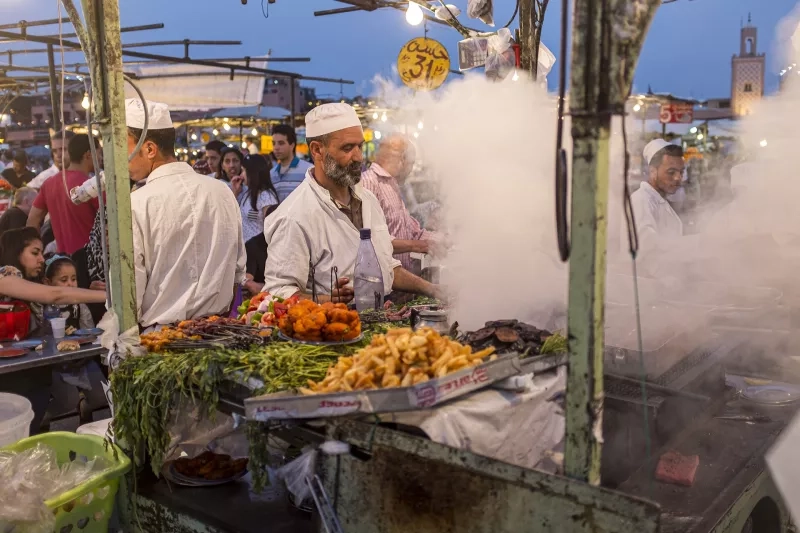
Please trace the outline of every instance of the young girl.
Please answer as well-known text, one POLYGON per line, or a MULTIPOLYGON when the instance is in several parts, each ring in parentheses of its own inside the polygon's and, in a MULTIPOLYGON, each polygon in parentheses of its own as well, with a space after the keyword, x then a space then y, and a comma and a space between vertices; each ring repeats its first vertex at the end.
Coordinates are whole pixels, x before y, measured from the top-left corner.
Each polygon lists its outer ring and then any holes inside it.
MULTIPOLYGON (((77 271, 74 262, 67 256, 56 255, 45 261, 44 282, 47 285, 63 287, 77 287, 77 271)), ((62 316, 67 318, 66 324, 67 330, 76 329, 89 329, 94 328, 94 323, 88 307, 84 304, 60 306, 62 316)))

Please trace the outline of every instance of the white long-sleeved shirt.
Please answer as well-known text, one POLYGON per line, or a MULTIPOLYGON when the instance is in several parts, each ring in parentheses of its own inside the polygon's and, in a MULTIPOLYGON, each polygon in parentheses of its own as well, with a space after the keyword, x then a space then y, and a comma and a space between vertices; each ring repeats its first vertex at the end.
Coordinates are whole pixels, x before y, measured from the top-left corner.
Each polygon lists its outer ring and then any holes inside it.
POLYGON ((139 323, 145 327, 226 312, 231 303, 234 285, 246 282, 246 258, 239 205, 226 185, 207 176, 198 175, 187 163, 176 162, 160 166, 147 177, 147 185, 131 196, 136 286, 139 323))
MULTIPOLYGON (((666 199, 647 182, 643 180, 639 189, 631 195, 631 204, 633 209, 639 243, 639 251, 643 255, 659 248, 663 248, 665 242, 683 236, 683 230, 682 221, 666 199)), ((623 249, 627 250, 628 244, 626 232, 623 236, 623 249)))
POLYGON ((40 189, 45 182, 50 178, 58 174, 61 170, 55 164, 50 167, 44 170, 35 176, 26 186, 35 189, 40 189))
MULTIPOLYGON (((265 285, 263 290, 280 297, 287 298, 300 291, 311 293, 312 283, 316 285, 318 294, 330 294, 332 267, 338 267, 338 277, 348 277, 352 284, 357 252, 360 242, 360 233, 347 216, 341 212, 328 191, 315 181, 312 167, 307 170, 305 179, 295 190, 265 221, 265 237, 268 244, 268 256, 265 271, 265 285), (314 280, 310 279, 310 264, 314 264, 315 272, 314 280)), ((392 241, 385 218, 378 201, 373 194, 359 184, 352 189, 362 202, 363 228, 371 228, 371 239, 381 266, 386 295, 390 292, 394 281, 394 269, 401 263, 393 257, 392 241)))

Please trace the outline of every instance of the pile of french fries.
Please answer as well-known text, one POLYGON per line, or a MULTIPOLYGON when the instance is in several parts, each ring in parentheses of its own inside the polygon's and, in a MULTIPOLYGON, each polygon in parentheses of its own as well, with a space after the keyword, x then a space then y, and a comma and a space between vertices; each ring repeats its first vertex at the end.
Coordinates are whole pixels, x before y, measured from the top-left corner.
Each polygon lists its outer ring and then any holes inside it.
POLYGON ((349 357, 340 357, 335 365, 330 367, 324 380, 318 383, 309 380, 308 387, 298 389, 301 394, 317 394, 415 385, 465 368, 480 365, 488 356, 490 361, 497 357, 493 346, 477 352, 472 352, 472 348, 461 344, 428 328, 421 328, 415 332, 408 328, 390 329, 385 335, 375 335, 369 346, 361 349, 349 357))

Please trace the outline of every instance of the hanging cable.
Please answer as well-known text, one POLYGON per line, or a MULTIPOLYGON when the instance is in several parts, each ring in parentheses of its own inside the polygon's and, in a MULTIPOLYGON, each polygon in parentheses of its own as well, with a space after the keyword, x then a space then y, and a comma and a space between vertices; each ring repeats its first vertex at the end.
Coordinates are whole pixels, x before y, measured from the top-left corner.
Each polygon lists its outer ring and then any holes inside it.
POLYGON ((504 28, 508 28, 513 22, 516 18, 519 11, 520 5, 520 0, 517 0, 516 3, 515 8, 508 22, 503 26, 502 27, 504 28))
MULTIPOLYGON (((559 69, 559 86, 556 149, 556 160, 555 164, 556 174, 555 181, 556 219, 557 239, 560 258, 564 262, 568 260, 570 252, 569 233, 567 214, 568 179, 566 150, 563 149, 563 131, 566 82, 566 61, 561 61, 559 69)), ((560 53, 562 57, 566 57, 567 45, 568 15, 569 0, 562 0, 561 26, 560 53)))

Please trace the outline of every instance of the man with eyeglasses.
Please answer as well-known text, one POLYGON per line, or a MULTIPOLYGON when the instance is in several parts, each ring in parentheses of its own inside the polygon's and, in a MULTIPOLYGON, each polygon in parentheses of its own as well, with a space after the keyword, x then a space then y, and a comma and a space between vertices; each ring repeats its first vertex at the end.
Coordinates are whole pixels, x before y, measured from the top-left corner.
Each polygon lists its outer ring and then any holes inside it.
POLYGON ((58 174, 70 164, 69 157, 66 147, 73 136, 72 132, 67 131, 65 132, 56 132, 51 138, 51 156, 53 161, 53 165, 38 174, 28 183, 28 187, 36 189, 40 189, 45 182, 50 178, 58 174))

